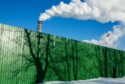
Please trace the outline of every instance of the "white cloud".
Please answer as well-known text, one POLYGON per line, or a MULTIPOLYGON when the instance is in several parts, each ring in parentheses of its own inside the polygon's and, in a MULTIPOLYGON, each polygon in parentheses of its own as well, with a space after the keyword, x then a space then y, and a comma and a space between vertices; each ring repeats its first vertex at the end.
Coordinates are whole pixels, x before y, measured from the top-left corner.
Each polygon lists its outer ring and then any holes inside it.
POLYGON ((65 2, 60 2, 60 4, 56 6, 53 6, 40 15, 39 20, 43 20, 42 21, 49 19, 53 17, 57 17, 72 18, 83 20, 89 20, 87 19, 96 20, 100 22, 107 22, 111 21, 112 22, 119 21, 123 23, 125 23, 125 0, 85 0, 84 2, 80 0, 72 0, 69 4, 63 3, 65 2))
POLYGON ((73 3, 81 3, 81 0, 72 0, 73 3))
POLYGON ((93 43, 93 44, 105 46, 119 49, 125 50, 125 47, 123 45, 125 44, 122 42, 125 38, 125 28, 122 28, 125 26, 117 25, 119 26, 114 26, 113 29, 113 31, 109 31, 101 36, 100 40, 94 40, 96 39, 90 40, 84 40, 84 42, 93 43))

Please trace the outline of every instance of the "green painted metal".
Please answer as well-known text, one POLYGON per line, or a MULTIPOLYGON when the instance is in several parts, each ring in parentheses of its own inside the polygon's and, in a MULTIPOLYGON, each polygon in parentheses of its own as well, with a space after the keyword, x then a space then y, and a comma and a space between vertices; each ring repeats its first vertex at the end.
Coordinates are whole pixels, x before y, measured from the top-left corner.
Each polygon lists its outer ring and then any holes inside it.
POLYGON ((54 81, 59 80, 63 81, 78 80, 88 79, 100 77, 120 77, 125 76, 125 52, 123 51, 113 49, 95 45, 78 41, 70 39, 60 37, 43 33, 34 32, 32 31, 21 28, 0 24, 0 84, 33 84, 46 81, 54 81))

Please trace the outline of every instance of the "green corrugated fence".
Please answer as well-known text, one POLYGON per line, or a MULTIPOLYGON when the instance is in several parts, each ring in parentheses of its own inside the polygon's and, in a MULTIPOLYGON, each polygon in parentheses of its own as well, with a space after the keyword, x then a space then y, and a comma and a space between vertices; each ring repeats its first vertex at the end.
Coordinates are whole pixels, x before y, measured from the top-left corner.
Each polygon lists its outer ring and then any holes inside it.
POLYGON ((63 81, 78 80, 88 79, 102 77, 120 77, 125 76, 125 52, 118 50, 113 49, 95 45, 78 41, 70 39, 60 37, 48 34, 35 32, 28 30, 11 26, 0 24, 0 84, 33 84, 48 81, 54 81, 59 80, 63 81))

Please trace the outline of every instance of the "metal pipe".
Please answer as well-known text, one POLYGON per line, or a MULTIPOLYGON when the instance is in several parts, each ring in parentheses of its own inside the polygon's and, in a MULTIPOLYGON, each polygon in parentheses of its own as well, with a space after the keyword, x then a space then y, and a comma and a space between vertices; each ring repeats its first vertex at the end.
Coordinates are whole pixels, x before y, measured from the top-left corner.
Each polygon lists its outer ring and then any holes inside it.
POLYGON ((42 32, 42 21, 38 21, 38 32, 42 32))

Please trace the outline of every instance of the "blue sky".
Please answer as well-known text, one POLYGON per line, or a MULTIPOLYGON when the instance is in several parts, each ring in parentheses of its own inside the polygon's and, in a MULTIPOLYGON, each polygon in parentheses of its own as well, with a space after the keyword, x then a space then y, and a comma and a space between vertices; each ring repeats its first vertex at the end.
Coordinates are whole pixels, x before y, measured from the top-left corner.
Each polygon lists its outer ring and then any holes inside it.
MULTIPOLYGON (((7 24, 11 25, 25 28, 29 29, 34 30, 36 31, 37 27, 37 23, 39 15, 45 11, 45 10, 50 8, 52 5, 56 5, 59 4, 60 1, 65 1, 63 2, 68 3, 71 1, 69 0, 0 0, 0 23, 7 24)), ((118 23, 104 23, 106 24, 99 23, 95 21, 87 20, 87 21, 72 19, 71 18, 69 19, 59 17, 55 17, 51 19, 44 22, 43 23, 43 32, 56 35, 70 38, 83 41, 81 40, 99 39, 101 35, 102 35, 106 32, 110 30, 112 30, 112 26, 118 23)))

